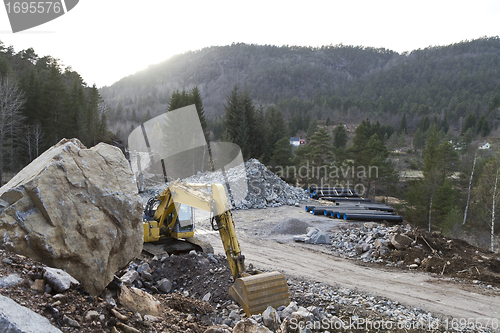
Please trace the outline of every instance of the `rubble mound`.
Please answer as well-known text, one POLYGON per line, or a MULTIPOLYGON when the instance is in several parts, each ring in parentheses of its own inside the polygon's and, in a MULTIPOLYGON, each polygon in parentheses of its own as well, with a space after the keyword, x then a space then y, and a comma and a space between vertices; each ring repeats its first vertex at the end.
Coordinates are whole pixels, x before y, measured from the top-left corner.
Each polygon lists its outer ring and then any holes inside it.
POLYGON ((280 234, 287 234, 296 235, 303 234, 307 233, 307 228, 311 226, 311 225, 306 222, 300 220, 295 218, 290 218, 282 221, 277 224, 272 230, 273 233, 280 234))
POLYGON ((467 280, 479 283, 479 281, 496 286, 500 286, 500 256, 496 253, 481 249, 474 246, 461 239, 453 239, 445 237, 439 232, 429 232, 417 229, 412 229, 405 234, 415 241, 403 250, 396 250, 386 253, 382 256, 384 260, 394 262, 399 266, 415 268, 431 273, 439 274, 467 280))
MULTIPOLYGON (((256 159, 249 159, 245 164, 246 173, 242 171, 242 168, 238 167, 233 168, 226 171, 227 180, 236 187, 234 190, 239 191, 242 189, 238 187, 239 180, 244 180, 246 176, 248 191, 246 197, 240 203, 236 203, 235 209, 245 209, 274 207, 278 207, 284 205, 297 205, 301 202, 306 201, 310 199, 306 191, 300 188, 297 188, 288 184, 268 169, 256 159)), ((187 178, 185 181, 195 183, 226 183, 222 173, 218 172, 207 172, 187 178)))
POLYGON ((193 313, 205 315, 209 314, 214 312, 214 308, 210 304, 205 301, 185 296, 179 292, 174 292, 176 293, 166 295, 162 298, 166 306, 177 311, 185 313, 193 313))
POLYGON ((500 286, 500 257, 496 254, 476 247, 463 240, 444 237, 440 232, 429 232, 415 228, 410 225, 388 227, 374 223, 366 223, 361 226, 351 228, 331 233, 332 242, 331 251, 336 254, 345 257, 407 269, 416 269, 431 273, 448 276, 455 278, 500 286))
MULTIPOLYGON (((194 289, 201 295, 206 291, 227 294, 221 289, 217 289, 219 285, 230 284, 231 277, 228 269, 223 269, 222 275, 216 272, 227 266, 224 256, 214 256, 215 262, 210 255, 188 255, 146 258, 141 262, 135 262, 134 265, 141 273, 135 270, 151 298, 159 303, 160 315, 141 314, 121 304, 119 294, 126 288, 114 281, 103 292, 99 297, 90 296, 78 286, 73 286, 67 290, 60 292, 44 287, 43 274, 44 266, 26 257, 0 250, 0 277, 18 276, 11 283, 0 287, 1 294, 49 319, 52 324, 64 333, 87 332, 170 332, 223 333, 240 332, 237 327, 246 326, 242 322, 258 328, 257 332, 270 332, 265 326, 271 329, 279 328, 275 332, 294 332, 292 324, 295 319, 303 323, 313 321, 350 325, 353 319, 362 318, 373 321, 381 320, 405 323, 406 327, 418 327, 413 332, 428 332, 428 326, 418 326, 431 322, 436 331, 446 331, 446 325, 450 318, 445 321, 439 316, 418 308, 409 307, 382 297, 367 294, 341 287, 334 287, 312 281, 287 277, 292 302, 287 307, 283 306, 276 309, 268 308, 264 313, 247 318, 241 307, 229 300, 216 301, 205 294, 202 299, 195 297, 194 289), (155 293, 153 288, 148 290, 146 282, 152 286, 158 283, 154 275, 162 261, 172 268, 164 273, 178 272, 177 279, 171 276, 173 288, 169 293, 155 293), (204 274, 212 277, 208 280, 195 280, 201 271, 207 268, 205 260, 210 260, 210 269, 204 274), (204 291, 193 284, 204 284, 204 291), (195 265, 197 261, 202 263, 197 269, 195 265), (186 269, 179 269, 182 265, 187 265, 186 269)), ((453 332, 472 332, 469 328, 456 327, 453 332)), ((480 332, 494 332, 485 328, 480 332)), ((324 332, 324 330, 312 330, 312 332, 324 332)), ((367 330, 361 329, 352 332, 362 332, 367 330)), ((405 332, 408 330, 397 330, 393 332, 405 332)), ((157 278, 165 279, 161 273, 157 278)))
MULTIPOLYGON (((156 257, 151 260, 145 260, 138 262, 131 262, 127 269, 117 275, 121 276, 124 283, 128 283, 137 288, 141 288, 153 294, 172 293, 179 292, 198 299, 206 298, 212 305, 230 300, 228 292, 229 288, 232 284, 232 276, 225 256, 202 253, 195 253, 193 250, 190 254, 172 255, 165 254, 160 258, 156 257), (132 279, 128 278, 131 272, 137 272, 132 279)), ((182 309, 174 307, 181 312, 182 309)))
POLYGON ((4 186, 0 188, 0 232, 2 245, 11 251, 19 253, 52 267, 63 269, 80 282, 87 291, 94 295, 99 294, 111 281, 115 272, 125 266, 131 260, 141 253, 143 240, 142 213, 142 206, 128 161, 118 148, 102 143, 88 149, 77 139, 64 139, 46 151, 22 170, 4 186))

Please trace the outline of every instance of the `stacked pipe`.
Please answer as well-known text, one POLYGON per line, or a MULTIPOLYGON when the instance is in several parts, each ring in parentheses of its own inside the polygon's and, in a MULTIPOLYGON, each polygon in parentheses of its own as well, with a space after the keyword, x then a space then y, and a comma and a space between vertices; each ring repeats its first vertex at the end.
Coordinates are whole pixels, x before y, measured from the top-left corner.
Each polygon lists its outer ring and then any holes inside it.
POLYGON ((305 210, 315 215, 323 215, 346 220, 367 221, 373 221, 402 222, 403 218, 400 216, 395 214, 392 207, 384 204, 371 202, 369 203, 358 202, 360 203, 344 202, 340 202, 333 206, 315 206, 309 205, 305 207, 305 210))
POLYGON ((307 190, 311 198, 315 199, 326 198, 359 198, 359 195, 352 188, 336 187, 318 187, 310 186, 307 190))

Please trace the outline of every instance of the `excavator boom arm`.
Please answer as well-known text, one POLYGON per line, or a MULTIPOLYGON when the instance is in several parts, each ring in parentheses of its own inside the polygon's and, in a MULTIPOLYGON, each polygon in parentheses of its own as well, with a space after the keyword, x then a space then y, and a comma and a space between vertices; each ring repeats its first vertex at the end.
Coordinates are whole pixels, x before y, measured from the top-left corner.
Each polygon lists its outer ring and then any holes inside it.
MULTIPOLYGON (((154 214, 154 218, 158 223, 158 229, 166 228, 169 233, 172 229, 177 217, 180 204, 186 205, 213 213, 212 227, 219 232, 232 275, 235 281, 229 292, 232 298, 242 306, 248 316, 262 312, 269 306, 277 307, 289 304, 289 295, 287 283, 284 275, 278 272, 264 273, 246 269, 239 242, 236 236, 235 225, 226 196, 225 190, 222 184, 201 185, 178 182, 174 182, 157 196, 160 203, 154 214), (173 219, 169 226, 165 224, 170 213, 174 213, 173 219)), ((145 241, 147 238, 146 229, 149 228, 149 223, 145 222, 145 241)))

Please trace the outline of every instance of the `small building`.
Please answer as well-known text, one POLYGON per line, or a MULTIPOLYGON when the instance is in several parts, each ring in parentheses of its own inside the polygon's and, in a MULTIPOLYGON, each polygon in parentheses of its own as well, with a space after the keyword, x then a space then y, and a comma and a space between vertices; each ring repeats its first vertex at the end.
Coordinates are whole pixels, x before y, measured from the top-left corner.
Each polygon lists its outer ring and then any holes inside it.
POLYGON ((300 137, 290 137, 290 145, 297 147, 301 145, 305 145, 305 139, 301 139, 300 137))
POLYGON ((484 142, 478 149, 484 150, 489 149, 491 148, 490 144, 488 142, 484 142))
POLYGON ((290 145, 295 146, 299 146, 300 144, 300 137, 290 137, 290 145))

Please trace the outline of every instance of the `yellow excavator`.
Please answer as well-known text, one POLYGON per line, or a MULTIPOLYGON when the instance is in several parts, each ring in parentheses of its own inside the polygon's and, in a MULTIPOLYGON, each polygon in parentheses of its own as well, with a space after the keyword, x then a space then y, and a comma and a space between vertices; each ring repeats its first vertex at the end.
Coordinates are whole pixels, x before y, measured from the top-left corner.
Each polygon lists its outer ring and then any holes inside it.
POLYGON ((207 185, 185 183, 177 181, 172 183, 156 197, 149 201, 145 210, 145 219, 143 223, 145 242, 155 242, 167 239, 187 240, 195 235, 192 207, 213 213, 211 221, 213 230, 218 231, 221 238, 227 259, 235 282, 229 289, 230 296, 242 306, 247 316, 261 313, 269 306, 277 307, 289 304, 289 290, 284 275, 278 272, 269 272, 265 273, 255 270, 250 266, 247 270, 235 231, 235 226, 226 195, 224 185, 216 183, 207 185))

